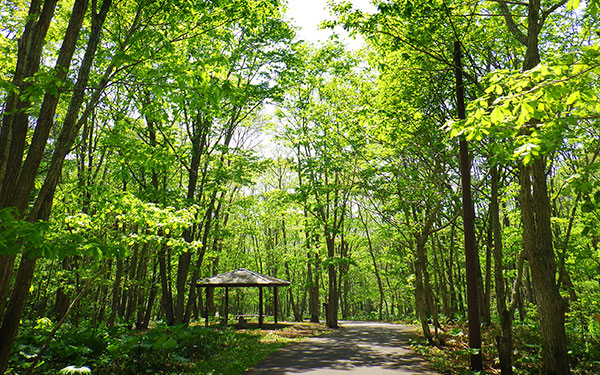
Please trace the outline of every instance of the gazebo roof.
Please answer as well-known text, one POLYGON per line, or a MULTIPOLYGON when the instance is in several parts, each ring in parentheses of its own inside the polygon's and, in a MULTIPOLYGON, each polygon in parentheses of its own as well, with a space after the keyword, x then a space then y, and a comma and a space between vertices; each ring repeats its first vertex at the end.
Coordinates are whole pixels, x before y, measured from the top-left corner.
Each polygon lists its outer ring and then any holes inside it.
POLYGON ((197 286, 202 287, 239 287, 282 286, 289 286, 291 282, 259 273, 243 268, 237 270, 202 279, 197 282, 197 286))

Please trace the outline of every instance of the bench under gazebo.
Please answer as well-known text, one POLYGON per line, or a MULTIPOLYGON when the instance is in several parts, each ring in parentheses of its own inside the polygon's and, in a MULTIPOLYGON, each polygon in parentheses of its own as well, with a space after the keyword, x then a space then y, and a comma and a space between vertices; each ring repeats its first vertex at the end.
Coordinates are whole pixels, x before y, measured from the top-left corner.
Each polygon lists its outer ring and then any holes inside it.
POLYGON ((259 327, 262 328, 264 319, 263 314, 263 287, 273 287, 274 323, 277 324, 277 313, 278 307, 277 288, 281 286, 289 286, 291 282, 255 272, 244 268, 241 268, 234 271, 229 272, 202 279, 197 282, 197 287, 202 287, 206 288, 206 292, 207 310, 206 323, 208 326, 208 300, 209 288, 221 287, 225 287, 225 322, 228 318, 229 288, 236 287, 258 287, 259 291, 259 327))

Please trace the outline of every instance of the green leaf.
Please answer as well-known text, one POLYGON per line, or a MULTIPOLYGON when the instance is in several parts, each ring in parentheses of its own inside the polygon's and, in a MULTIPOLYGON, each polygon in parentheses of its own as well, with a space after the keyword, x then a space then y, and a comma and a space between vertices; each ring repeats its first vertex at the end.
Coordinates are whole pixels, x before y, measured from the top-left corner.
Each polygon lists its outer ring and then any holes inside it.
POLYGON ((91 370, 87 367, 84 366, 82 367, 71 366, 73 365, 65 367, 58 372, 60 374, 91 374, 91 370))
POLYGON ((493 124, 498 124, 503 122, 505 117, 504 113, 500 107, 495 107, 492 111, 490 115, 490 119, 493 124))
POLYGON ((457 327, 455 327, 448 333, 451 335, 456 336, 460 336, 464 335, 461 329, 457 327))
POLYGON ((578 9, 580 2, 580 0, 569 0, 569 2, 567 4, 567 9, 569 10, 573 10, 578 9))
POLYGON ((517 120, 517 124, 521 126, 527 123, 531 118, 531 114, 533 110, 529 104, 523 102, 516 108, 520 108, 520 112, 517 120))
POLYGON ((177 347, 177 341, 172 338, 170 338, 162 344, 161 349, 164 350, 169 350, 173 349, 177 347))
POLYGON ((454 138, 461 135, 463 131, 457 128, 452 128, 450 132, 450 138, 454 138))
POLYGON ((579 99, 581 94, 579 91, 574 91, 576 92, 572 92, 568 97, 566 103, 567 105, 571 105, 572 104, 579 99))

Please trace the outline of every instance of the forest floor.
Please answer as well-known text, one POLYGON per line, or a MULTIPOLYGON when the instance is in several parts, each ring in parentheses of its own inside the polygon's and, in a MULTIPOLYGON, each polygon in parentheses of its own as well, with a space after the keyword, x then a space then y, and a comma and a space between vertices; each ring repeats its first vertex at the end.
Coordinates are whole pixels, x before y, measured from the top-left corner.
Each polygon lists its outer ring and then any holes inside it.
POLYGON ((411 350, 409 342, 416 337, 416 329, 411 326, 386 323, 370 322, 340 322, 340 329, 323 336, 309 338, 276 351, 246 373, 251 375, 266 374, 280 375, 296 373, 311 374, 335 374, 343 372, 353 374, 437 374, 428 364, 411 350))
MULTIPOLYGON (((422 336, 411 342, 411 346, 417 353, 428 361, 438 371, 443 374, 454 375, 461 375, 474 374, 469 368, 470 351, 468 344, 468 328, 466 323, 444 323, 444 331, 439 332, 440 345, 436 346, 429 345, 422 336)), ((541 350, 539 334, 539 326, 534 312, 530 310, 530 315, 522 321, 517 319, 513 323, 513 351, 512 364, 516 374, 541 374, 541 350)), ((590 338, 586 339, 576 335, 581 332, 567 331, 570 358, 571 374, 576 375, 593 375, 600 374, 600 346, 597 341, 590 338)), ((500 375, 498 355, 495 344, 495 337, 499 334, 497 326, 482 326, 482 332, 482 349, 484 370, 483 374, 500 375)))

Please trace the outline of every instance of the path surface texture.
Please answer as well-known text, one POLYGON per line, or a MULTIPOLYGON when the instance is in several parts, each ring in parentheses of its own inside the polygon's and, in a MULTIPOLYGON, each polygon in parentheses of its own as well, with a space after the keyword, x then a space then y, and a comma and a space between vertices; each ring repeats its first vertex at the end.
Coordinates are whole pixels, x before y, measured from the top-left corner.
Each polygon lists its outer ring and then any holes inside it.
POLYGON ((298 343, 290 345, 277 351, 248 371, 247 374, 271 374, 275 375, 288 374, 367 374, 371 375, 402 374, 432 375, 437 374, 428 364, 409 349, 408 340, 415 336, 413 327, 408 326, 384 323, 366 322, 340 322, 340 329, 332 333, 319 337, 309 338, 298 343))

